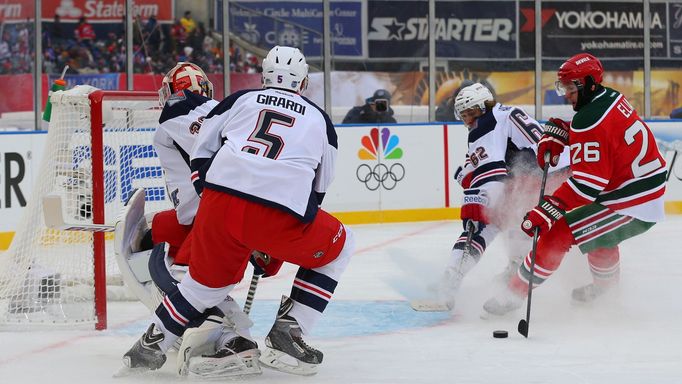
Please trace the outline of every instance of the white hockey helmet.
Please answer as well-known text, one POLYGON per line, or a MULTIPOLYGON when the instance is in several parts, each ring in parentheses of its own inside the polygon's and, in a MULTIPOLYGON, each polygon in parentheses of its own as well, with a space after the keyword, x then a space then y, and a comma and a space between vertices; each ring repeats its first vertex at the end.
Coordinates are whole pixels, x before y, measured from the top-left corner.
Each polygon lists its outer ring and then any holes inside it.
POLYGON ((490 90, 480 83, 475 83, 472 85, 462 88, 456 96, 454 105, 456 116, 460 119, 462 119, 461 114, 462 112, 472 108, 478 107, 484 114, 486 110, 485 102, 495 100, 490 90))
POLYGON ((211 98, 213 97, 213 85, 209 80, 207 76, 199 66, 190 62, 178 62, 176 66, 171 69, 164 77, 162 81, 162 85, 159 91, 159 99, 162 106, 174 92, 175 93, 187 89, 195 93, 211 98))
POLYGON ((263 87, 268 88, 279 88, 291 90, 297 92, 302 92, 306 89, 308 80, 308 71, 309 67, 304 56, 299 49, 291 47, 281 46, 275 46, 269 52, 262 62, 262 66, 263 70, 262 75, 263 87))

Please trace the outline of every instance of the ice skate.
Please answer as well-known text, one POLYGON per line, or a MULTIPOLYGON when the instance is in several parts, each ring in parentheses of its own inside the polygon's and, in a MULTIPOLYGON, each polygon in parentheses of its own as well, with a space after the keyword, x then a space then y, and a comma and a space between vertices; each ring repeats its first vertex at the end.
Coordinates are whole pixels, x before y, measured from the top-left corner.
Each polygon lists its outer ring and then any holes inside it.
POLYGON ((483 303, 483 308, 485 312, 484 315, 502 316, 519 308, 523 305, 525 297, 516 294, 507 289, 483 303))
POLYGON ((165 339, 163 333, 152 323, 147 330, 142 336, 123 357, 124 366, 130 369, 153 370, 159 369, 166 362, 166 357, 158 345, 165 339))
POLYGON ((307 376, 317 374, 317 368, 323 359, 323 353, 307 345, 302 337, 302 331, 296 319, 288 315, 289 312, 293 306, 293 302, 290 298, 283 296, 275 323, 268 334, 265 339, 265 344, 269 348, 264 355, 260 357, 260 362, 268 367, 288 373, 307 376))
POLYGON ((517 272, 522 260, 511 260, 510 258, 509 262, 504 270, 498 274, 494 278, 497 283, 503 284, 507 284, 510 280, 517 272))
POLYGON ((577 288, 573 289, 572 294, 572 299, 577 302, 582 303, 589 303, 593 301, 599 297, 605 294, 610 290, 611 286, 607 285, 600 285, 593 283, 591 283, 584 286, 577 288))
POLYGON ((239 377, 243 377, 261 374, 262 370, 259 364, 260 351, 256 342, 240 336, 236 336, 228 341, 213 354, 190 358, 188 368, 189 376, 205 378, 239 377))

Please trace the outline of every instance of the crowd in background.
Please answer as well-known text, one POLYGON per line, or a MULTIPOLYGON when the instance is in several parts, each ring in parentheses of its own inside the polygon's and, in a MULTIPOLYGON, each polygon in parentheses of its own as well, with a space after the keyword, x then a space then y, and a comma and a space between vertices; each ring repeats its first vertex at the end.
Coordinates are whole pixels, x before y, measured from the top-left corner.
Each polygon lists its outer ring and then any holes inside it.
MULTIPOLYGON (((191 61, 199 65, 208 73, 223 73, 222 45, 211 30, 202 22, 197 22, 191 17, 191 12, 186 11, 182 18, 175 20, 173 24, 161 24, 152 16, 145 21, 137 17, 133 25, 133 63, 134 73, 149 73, 164 74, 179 61, 191 61)), ((67 64, 70 74, 122 73, 126 71, 125 38, 125 23, 105 25, 98 24, 96 28, 83 17, 77 24, 62 22, 57 15, 52 23, 43 23, 42 41, 43 47, 43 72, 49 74, 59 74, 67 64)), ((0 74, 30 73, 33 66, 33 40, 34 30, 33 23, 29 21, 25 23, 0 25, 1 36, 0 45, 0 74)), ((257 57, 235 46, 230 46, 230 71, 241 73, 260 73, 260 65, 257 57)))

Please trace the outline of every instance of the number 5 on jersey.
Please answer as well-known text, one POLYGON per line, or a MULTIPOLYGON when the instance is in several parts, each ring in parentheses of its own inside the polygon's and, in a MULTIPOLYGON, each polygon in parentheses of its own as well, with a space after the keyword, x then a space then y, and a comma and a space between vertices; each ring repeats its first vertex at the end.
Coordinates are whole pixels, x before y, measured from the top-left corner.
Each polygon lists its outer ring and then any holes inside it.
MULTIPOLYGON (((265 146, 266 150, 261 155, 271 159, 276 159, 281 152, 284 146, 284 142, 281 137, 270 132, 271 127, 276 124, 288 127, 292 127, 296 118, 275 111, 266 109, 261 111, 254 130, 249 137, 248 141, 255 142, 265 146)), ((258 147, 247 145, 242 148, 242 151, 257 155, 261 152, 258 147)))

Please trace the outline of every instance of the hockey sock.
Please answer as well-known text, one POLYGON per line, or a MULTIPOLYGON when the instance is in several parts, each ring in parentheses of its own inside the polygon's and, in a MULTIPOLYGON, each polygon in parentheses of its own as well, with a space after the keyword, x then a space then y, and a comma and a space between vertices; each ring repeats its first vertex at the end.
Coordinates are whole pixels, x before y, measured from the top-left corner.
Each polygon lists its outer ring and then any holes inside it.
POLYGON ((605 286, 610 285, 618 281, 620 272, 619 255, 619 250, 617 246, 612 248, 600 248, 589 252, 587 256, 589 265, 594 281, 595 285, 605 286))
MULTIPOLYGON (((533 285, 534 287, 543 283, 559 266, 563 258, 575 241, 565 219, 560 219, 552 226, 551 230, 538 239, 535 269, 533 276, 533 285)), ((528 282, 531 276, 530 268, 532 255, 532 251, 530 251, 519 268, 519 273, 510 280, 509 284, 509 288, 516 293, 520 295, 526 294, 528 289, 528 282)))

